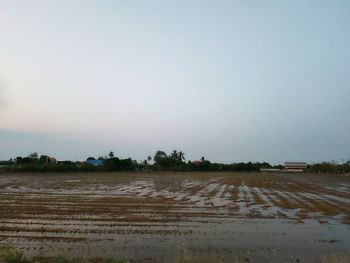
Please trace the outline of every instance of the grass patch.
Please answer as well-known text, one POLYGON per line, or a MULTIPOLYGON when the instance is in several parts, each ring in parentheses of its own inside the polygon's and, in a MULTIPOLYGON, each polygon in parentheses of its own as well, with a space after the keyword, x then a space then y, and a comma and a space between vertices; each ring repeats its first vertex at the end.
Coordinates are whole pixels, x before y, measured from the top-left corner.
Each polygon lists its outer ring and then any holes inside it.
POLYGON ((8 244, 4 245, 0 245, 0 262, 3 263, 89 263, 87 262, 96 263, 129 263, 129 261, 127 260, 120 260, 109 258, 111 259, 93 259, 89 260, 78 258, 71 258, 63 256, 59 256, 51 258, 46 258, 34 257, 30 259, 26 258, 23 254, 23 252, 14 249, 8 244))
POLYGON ((13 263, 31 263, 31 261, 27 259, 23 256, 23 252, 17 251, 11 248, 10 245, 2 245, 0 248, 0 262, 13 263))
POLYGON ((185 248, 181 248, 180 252, 176 259, 175 263, 243 263, 243 261, 236 259, 225 260, 224 258, 218 258, 218 256, 216 255, 209 254, 204 257, 196 258, 190 253, 190 251, 185 248))
POLYGON ((350 261, 350 260, 349 256, 345 256, 333 254, 334 255, 331 255, 324 257, 321 258, 320 263, 349 263, 350 261))
MULTIPOLYGON (((3 263, 131 263, 127 260, 107 259, 91 259, 71 258, 63 256, 51 257, 44 257, 42 258, 38 257, 34 257, 30 259, 25 257, 22 252, 14 249, 8 244, 0 246, 0 262, 3 263)), ((186 248, 182 248, 179 253, 174 262, 177 263, 239 263, 244 262, 236 259, 227 260, 220 258, 216 255, 209 254, 204 257, 196 258, 186 248)))

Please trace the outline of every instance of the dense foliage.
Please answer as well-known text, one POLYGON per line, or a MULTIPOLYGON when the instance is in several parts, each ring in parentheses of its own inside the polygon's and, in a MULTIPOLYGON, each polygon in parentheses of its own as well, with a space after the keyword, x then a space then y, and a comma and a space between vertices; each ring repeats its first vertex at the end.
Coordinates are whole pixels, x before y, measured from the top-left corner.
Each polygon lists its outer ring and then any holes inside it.
MULTIPOLYGON (((80 172, 125 171, 226 171, 249 172, 256 172, 263 168, 272 168, 283 169, 282 165, 273 166, 266 162, 242 162, 229 164, 217 163, 213 163, 203 157, 198 161, 185 161, 185 154, 181 151, 175 150, 169 154, 162 151, 157 151, 153 157, 149 156, 143 162, 138 162, 130 158, 122 159, 115 157, 112 151, 107 156, 95 158, 89 156, 85 162, 59 161, 46 155, 42 155, 39 157, 37 153, 33 153, 25 157, 20 156, 6 161, 0 161, 0 171, 13 172, 19 171, 22 172, 80 172)), ((329 162, 317 163, 309 165, 307 171, 315 173, 350 173, 350 161, 342 164, 338 164, 334 162, 329 162)))

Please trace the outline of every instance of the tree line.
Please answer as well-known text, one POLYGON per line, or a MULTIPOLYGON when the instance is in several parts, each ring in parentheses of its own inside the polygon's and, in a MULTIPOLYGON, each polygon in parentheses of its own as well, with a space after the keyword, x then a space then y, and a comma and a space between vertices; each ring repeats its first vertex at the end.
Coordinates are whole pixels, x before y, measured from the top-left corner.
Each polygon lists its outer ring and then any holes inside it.
MULTIPOLYGON (((147 172, 152 171, 225 171, 248 172, 257 172, 264 168, 271 168, 282 169, 283 165, 272 165, 266 162, 241 162, 228 164, 212 162, 203 157, 199 160, 195 161, 186 161, 185 152, 174 150, 168 154, 166 152, 159 150, 153 156, 149 156, 144 160, 139 162, 130 158, 123 159, 116 157, 112 151, 107 156, 101 156, 97 158, 93 157, 88 157, 86 161, 81 162, 65 161, 57 161, 53 158, 46 155, 39 156, 36 152, 24 157, 19 156, 7 161, 0 161, 0 171, 40 172, 84 172, 138 171, 143 171, 147 172)), ((350 161, 342 164, 338 164, 334 162, 326 162, 310 164, 307 169, 308 172, 319 173, 350 173, 350 161)))

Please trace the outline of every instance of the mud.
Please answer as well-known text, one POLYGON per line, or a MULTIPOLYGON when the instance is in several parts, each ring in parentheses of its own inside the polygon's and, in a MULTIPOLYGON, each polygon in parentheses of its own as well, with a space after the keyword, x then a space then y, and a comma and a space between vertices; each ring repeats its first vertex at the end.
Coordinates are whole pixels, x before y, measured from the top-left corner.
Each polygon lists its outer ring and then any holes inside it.
POLYGON ((138 260, 152 259, 159 262, 172 262, 182 247, 186 247, 194 256, 202 256, 208 253, 221 258, 239 258, 253 262, 322 262, 322 258, 342 256, 350 259, 350 177, 327 175, 291 175, 235 173, 109 173, 106 174, 0 174, 0 243, 10 243, 17 248, 23 250, 27 256, 37 255, 49 257, 59 254, 86 258, 107 257, 127 258, 138 260))

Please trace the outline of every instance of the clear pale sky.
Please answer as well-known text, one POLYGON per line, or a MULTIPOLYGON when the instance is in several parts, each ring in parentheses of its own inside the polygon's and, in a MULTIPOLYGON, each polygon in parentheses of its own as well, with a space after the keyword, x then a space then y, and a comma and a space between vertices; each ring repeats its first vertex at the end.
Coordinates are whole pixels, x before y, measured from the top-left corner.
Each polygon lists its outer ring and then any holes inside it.
POLYGON ((350 1, 278 1, 241 1, 165 0, 95 1, 81 0, 33 1, 0 0, 0 159, 7 159, 36 151, 40 154, 48 154, 61 159, 82 160, 89 156, 106 155, 112 149, 118 157, 132 157, 140 161, 160 148, 168 152, 173 149, 184 150, 188 159, 197 159, 204 155, 211 161, 227 162, 248 161, 265 161, 276 163, 286 161, 314 161, 350 159, 350 1))

